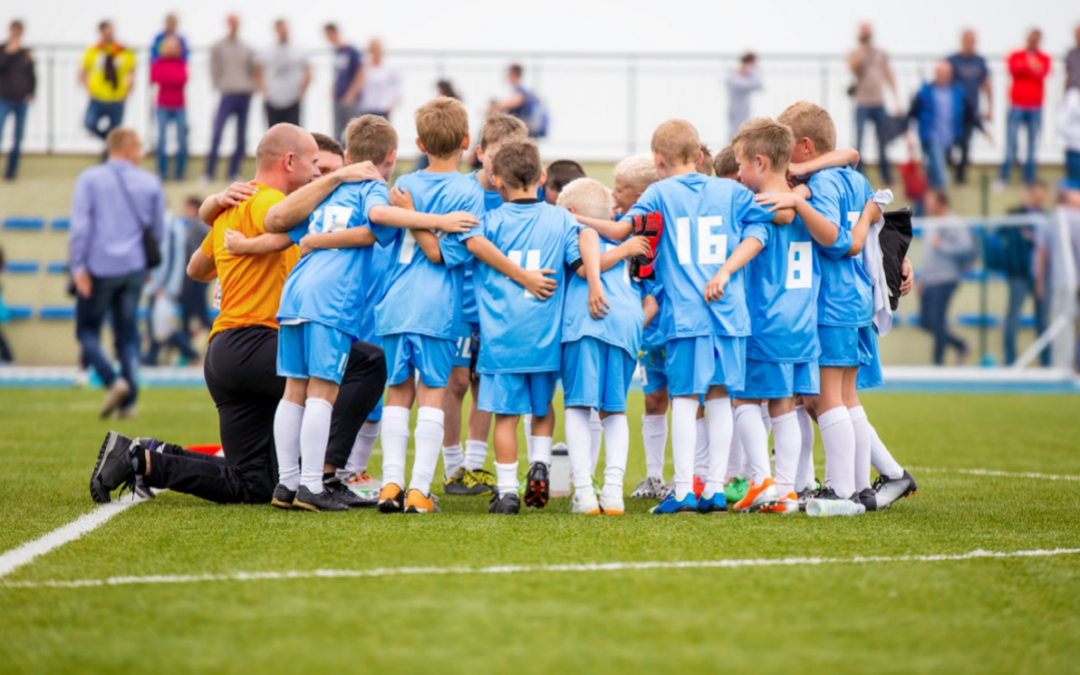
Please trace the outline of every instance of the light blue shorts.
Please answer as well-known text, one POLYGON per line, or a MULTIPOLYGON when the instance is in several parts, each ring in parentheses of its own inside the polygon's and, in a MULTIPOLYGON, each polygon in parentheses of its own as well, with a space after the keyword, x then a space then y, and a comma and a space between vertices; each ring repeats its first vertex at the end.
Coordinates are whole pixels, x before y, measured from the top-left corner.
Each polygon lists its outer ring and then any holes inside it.
POLYGON ((869 359, 867 349, 863 345, 864 341, 871 339, 865 334, 873 331, 872 327, 847 327, 819 326, 818 330, 821 347, 821 355, 818 360, 820 367, 855 367, 869 359))
POLYGON ((665 351, 663 346, 644 347, 638 359, 643 371, 642 388, 644 394, 651 394, 667 388, 668 382, 665 370, 665 351))
POLYGON ((424 385, 434 388, 445 387, 450 375, 455 341, 410 333, 403 333, 383 336, 383 345, 388 371, 387 384, 391 386, 403 383, 414 376, 415 372, 419 371, 420 378, 424 385))
POLYGON ((878 348, 878 337, 875 330, 871 329, 864 332, 860 330, 860 339, 859 344, 861 361, 857 376, 857 389, 867 389, 883 385, 883 377, 881 363, 878 348))
POLYGON ((298 324, 283 325, 279 327, 277 358, 277 374, 286 378, 305 379, 312 377, 334 382, 340 385, 346 366, 352 342, 351 336, 341 330, 316 322, 306 321, 298 324))
POLYGON ((608 412, 625 412, 627 395, 637 363, 625 350, 592 337, 584 337, 579 340, 563 344, 562 377, 564 392, 564 406, 569 407, 585 407, 608 412))
POLYGON ((459 325, 459 332, 454 348, 452 367, 470 367, 474 364, 474 358, 479 356, 479 337, 480 331, 479 324, 470 323, 463 320, 459 325))
POLYGON ((536 416, 542 416, 548 414, 555 391, 558 373, 553 371, 527 374, 481 374, 478 401, 478 409, 495 414, 514 415, 532 414, 536 416))
POLYGON ((775 363, 747 358, 744 389, 733 394, 736 399, 763 399, 770 400, 786 398, 798 395, 816 395, 820 393, 819 374, 817 361, 798 363, 775 363))
POLYGON ((705 395, 711 386, 723 386, 730 392, 743 389, 746 342, 746 337, 717 336, 713 335, 670 340, 665 347, 666 352, 665 367, 671 397, 698 395, 705 395))

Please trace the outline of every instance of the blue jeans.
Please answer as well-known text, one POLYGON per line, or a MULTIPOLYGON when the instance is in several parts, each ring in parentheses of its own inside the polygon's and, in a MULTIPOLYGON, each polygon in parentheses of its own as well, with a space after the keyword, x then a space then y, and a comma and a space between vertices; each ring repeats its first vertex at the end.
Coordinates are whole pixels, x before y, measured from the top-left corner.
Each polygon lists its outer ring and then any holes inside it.
MULTIPOLYGON (((1067 150, 1065 159, 1066 173, 1066 178, 1077 186, 1080 186, 1080 151, 1067 150)), ((0 122, 0 130, 2 130, 2 122, 0 122)))
POLYGON ((0 141, 2 141, 4 129, 8 115, 14 115, 15 121, 13 145, 9 153, 5 174, 5 178, 12 179, 16 176, 20 154, 22 137, 24 132, 25 122, 28 105, 26 101, 20 101, 0 99, 0 141))
MULTIPOLYGON (((879 166, 882 180, 886 183, 891 183, 891 171, 886 152, 886 144, 884 138, 885 126, 888 115, 883 106, 868 107, 860 106, 856 108, 856 139, 855 146, 856 150, 861 152, 864 127, 867 121, 873 121, 878 142, 879 166)), ((859 167, 862 171, 866 164, 860 161, 859 167)))
POLYGON ((934 189, 944 190, 947 186, 947 179, 946 156, 949 149, 934 142, 924 143, 922 145, 926 160, 928 182, 934 189))
MULTIPOLYGON (((1041 334, 1045 331, 1047 322, 1046 311, 1046 302, 1035 297, 1034 290, 1034 280, 1029 277, 1008 277, 1008 304, 1004 327, 1004 361, 1006 365, 1011 365, 1016 359, 1016 340, 1020 327, 1020 312, 1030 292, 1034 302, 1035 320, 1037 333, 1041 334)), ((1050 351, 1048 347, 1039 353, 1039 361, 1044 367, 1049 366, 1050 358, 1050 351)))
POLYGON ((957 287, 957 282, 947 282, 933 285, 925 285, 921 302, 920 327, 933 335, 933 365, 943 365, 946 347, 953 347, 962 355, 967 353, 967 343, 949 331, 948 314, 948 306, 957 287))
POLYGON ((134 404, 137 396, 137 370, 139 362, 139 339, 136 316, 140 297, 146 273, 142 270, 128 274, 112 277, 93 277, 90 298, 83 298, 80 294, 76 300, 76 336, 80 344, 84 360, 95 369, 106 387, 111 386, 117 377, 113 367, 101 344, 100 335, 106 312, 110 314, 116 354, 120 364, 121 374, 131 386, 131 392, 121 403, 121 408, 127 408, 134 404))
POLYGON ((95 135, 104 140, 111 130, 121 125, 124 112, 124 101, 108 102, 91 99, 86 114, 84 122, 86 128, 95 135), (101 120, 107 118, 107 124, 105 128, 101 129, 101 120))
POLYGON ((213 124, 212 141, 206 164, 206 177, 213 180, 218 158, 218 152, 225 125, 230 117, 236 117, 236 139, 235 148, 229 166, 228 177, 234 178, 239 176, 240 165, 245 153, 246 130, 251 94, 224 94, 221 98, 213 124))
POLYGON ((176 180, 183 180, 185 172, 187 157, 187 143, 186 113, 183 108, 175 109, 157 108, 156 113, 158 129, 157 160, 159 174, 164 181, 168 178, 167 134, 169 125, 174 125, 177 142, 176 167, 175 176, 176 180))
POLYGON ((1013 165, 1018 159, 1018 140, 1020 125, 1026 126, 1027 131, 1027 157, 1023 168, 1025 184, 1032 184, 1036 178, 1035 152, 1042 119, 1042 109, 1025 109, 1013 107, 1009 109, 1007 120, 1006 143, 1006 157, 1001 169, 1001 180, 1008 183, 1013 165))

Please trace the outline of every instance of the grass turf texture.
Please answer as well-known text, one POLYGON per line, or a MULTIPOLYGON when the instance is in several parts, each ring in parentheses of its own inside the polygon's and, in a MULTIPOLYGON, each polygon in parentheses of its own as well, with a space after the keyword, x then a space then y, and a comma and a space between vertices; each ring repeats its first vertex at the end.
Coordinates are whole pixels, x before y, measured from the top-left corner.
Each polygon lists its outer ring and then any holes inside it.
MULTIPOLYGON (((158 672, 256 672, 280 668, 357 667, 412 671, 633 672, 664 669, 788 671, 818 666, 840 673, 867 666, 881 672, 1068 672, 1080 653, 1079 557, 741 568, 427 576, 141 585, 71 589, 4 589, 2 582, 146 575, 229 574, 234 572, 809 557, 894 556, 1080 547, 1080 482, 915 471, 921 493, 888 511, 851 519, 730 515, 660 519, 642 514, 649 504, 627 499, 629 513, 620 519, 571 517, 564 498, 514 519, 486 515, 486 498, 444 497, 439 516, 386 516, 369 511, 334 514, 283 513, 268 506, 219 506, 170 492, 124 512, 98 529, 22 567, 0 582, 1 672, 117 672, 143 666, 158 672)), ((110 426, 131 436, 149 432, 183 444, 214 441, 217 419, 207 393, 196 390, 147 390, 136 422, 96 422, 99 391, 0 390, 0 484, 7 504, 0 512, 0 551, 14 548, 93 510, 86 484, 102 435, 110 426)), ((878 431, 902 461, 911 466, 1080 474, 1074 396, 877 395, 864 400, 878 431)), ((643 399, 631 395, 632 440, 627 493, 644 474, 638 427, 643 399)))

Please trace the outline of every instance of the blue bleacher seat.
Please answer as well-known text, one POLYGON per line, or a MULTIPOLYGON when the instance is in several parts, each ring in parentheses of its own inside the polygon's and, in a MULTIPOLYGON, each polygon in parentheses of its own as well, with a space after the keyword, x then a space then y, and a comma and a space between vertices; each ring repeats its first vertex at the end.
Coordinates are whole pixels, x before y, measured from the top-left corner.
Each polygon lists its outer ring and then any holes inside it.
POLYGON ((1035 317, 1032 315, 1023 315, 1019 317, 1019 321, 1021 328, 1034 328, 1036 325, 1035 317))
POLYGON ((53 261, 48 263, 47 268, 47 272, 50 274, 68 274, 68 263, 65 261, 53 261))
POLYGON ((976 327, 984 326, 993 328, 998 326, 1002 323, 1002 319, 995 315, 966 314, 962 314, 957 317, 957 321, 961 326, 976 327))
POLYGON ((75 310, 74 305, 52 305, 41 307, 38 312, 38 318, 45 320, 73 320, 75 316, 75 310))
POLYGON ((920 323, 920 317, 919 313, 912 312, 908 317, 907 323, 912 326, 918 327, 920 323))
POLYGON ((9 260, 6 264, 4 271, 11 274, 36 274, 40 269, 40 262, 32 260, 9 260))
POLYGON ((971 269, 964 271, 961 278, 965 281, 981 281, 987 278, 987 274, 985 270, 975 269, 971 269))
POLYGON ((17 306, 7 306, 8 314, 11 320, 26 320, 31 318, 33 313, 30 306, 15 305, 17 306))
POLYGON ((68 217, 58 217, 51 220, 51 229, 55 231, 68 231, 70 228, 70 221, 68 217))
POLYGON ((44 219, 37 217, 13 217, 4 218, 3 228, 7 230, 15 230, 38 231, 44 229, 44 219))

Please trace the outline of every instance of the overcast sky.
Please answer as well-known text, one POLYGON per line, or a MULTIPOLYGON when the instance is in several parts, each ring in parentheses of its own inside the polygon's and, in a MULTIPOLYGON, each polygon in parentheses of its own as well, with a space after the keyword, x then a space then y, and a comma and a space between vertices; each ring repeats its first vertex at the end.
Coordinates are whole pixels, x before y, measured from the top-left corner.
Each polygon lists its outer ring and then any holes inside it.
POLYGON ((978 31, 981 50, 998 55, 1021 45, 1028 26, 1043 27, 1045 49, 1059 56, 1075 44, 1074 29, 1080 21, 1080 3, 1068 0, 897 0, 890 2, 839 0, 785 0, 732 2, 717 0, 543 0, 539 2, 420 0, 369 2, 332 0, 186 0, 182 2, 148 2, 144 0, 110 0, 106 2, 79 2, 75 0, 37 0, 21 3, 10 1, 0 11, 0 19, 23 18, 28 24, 27 42, 83 44, 94 40, 96 22, 107 16, 115 21, 120 39, 134 45, 145 43, 160 25, 164 12, 174 8, 180 17, 182 30, 196 47, 211 44, 224 30, 223 15, 234 10, 244 19, 243 35, 256 46, 270 41, 271 20, 280 16, 290 20, 297 45, 323 47, 321 24, 333 20, 350 40, 361 41, 379 35, 392 48, 479 49, 488 50, 740 52, 750 49, 765 53, 840 53, 852 47, 856 24, 865 19, 876 24, 879 44, 895 53, 936 53, 953 49, 960 29, 970 26, 978 31))

